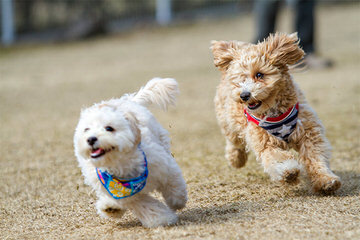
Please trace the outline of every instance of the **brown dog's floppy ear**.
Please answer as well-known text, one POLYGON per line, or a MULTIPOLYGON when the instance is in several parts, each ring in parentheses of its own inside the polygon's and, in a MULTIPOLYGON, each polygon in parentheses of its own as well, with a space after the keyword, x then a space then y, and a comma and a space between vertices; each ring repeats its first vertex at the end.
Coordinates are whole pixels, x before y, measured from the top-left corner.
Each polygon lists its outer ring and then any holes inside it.
POLYGON ((234 58, 235 52, 243 46, 248 45, 248 43, 246 43, 235 41, 211 41, 211 46, 210 48, 213 54, 214 58, 214 62, 215 66, 219 68, 222 71, 226 71, 230 63, 234 58))
POLYGON ((126 120, 128 121, 131 129, 134 134, 135 138, 135 140, 134 145, 136 146, 140 143, 141 139, 141 134, 140 130, 138 126, 139 123, 137 119, 134 114, 130 112, 126 112, 124 115, 126 120))
POLYGON ((259 44, 263 44, 264 48, 263 50, 269 61, 272 65, 279 66, 292 65, 296 63, 304 57, 304 51, 300 48, 299 44, 299 40, 296 31, 295 33, 289 34, 281 33, 271 34, 265 41, 259 44))

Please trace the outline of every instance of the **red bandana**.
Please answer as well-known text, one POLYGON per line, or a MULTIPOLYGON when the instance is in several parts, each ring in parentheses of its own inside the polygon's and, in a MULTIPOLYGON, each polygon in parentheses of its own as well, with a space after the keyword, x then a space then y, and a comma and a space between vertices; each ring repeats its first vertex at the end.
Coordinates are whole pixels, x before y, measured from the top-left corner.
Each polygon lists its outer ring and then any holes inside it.
POLYGON ((258 118, 251 114, 247 112, 246 107, 244 110, 245 115, 247 118, 248 122, 252 122, 259 126, 263 128, 273 135, 287 142, 288 142, 288 138, 289 136, 294 130, 296 126, 298 114, 299 105, 297 102, 293 107, 289 108, 287 112, 284 113, 277 117, 270 118, 270 117, 263 120, 258 118))

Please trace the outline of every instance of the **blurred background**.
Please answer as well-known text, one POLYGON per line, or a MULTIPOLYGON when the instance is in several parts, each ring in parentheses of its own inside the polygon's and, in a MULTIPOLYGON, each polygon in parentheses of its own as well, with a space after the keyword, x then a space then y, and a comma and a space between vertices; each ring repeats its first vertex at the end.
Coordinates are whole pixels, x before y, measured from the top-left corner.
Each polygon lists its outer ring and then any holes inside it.
POLYGON ((201 0, 0 0, 0 147, 0 239, 271 239, 360 239, 360 158, 360 1, 318 1, 314 11, 313 1, 291 0, 278 2, 273 0, 255 1, 201 0), (215 115, 213 100, 221 74, 214 66, 210 49, 210 40, 235 40, 254 42, 269 30, 275 21, 274 30, 290 33, 302 29, 302 33, 315 41, 308 51, 315 46, 318 58, 310 61, 315 68, 293 74, 294 78, 323 123, 333 148, 331 167, 343 180, 343 186, 335 196, 324 197, 315 195, 309 191, 309 185, 305 180, 295 186, 283 186, 271 181, 252 154, 245 168, 237 169, 229 167, 224 157, 225 140, 220 131, 215 115), (188 185, 189 199, 186 209, 179 213, 180 223, 172 228, 144 229, 129 211, 120 221, 100 219, 95 210, 95 194, 85 185, 73 151, 73 134, 82 108, 107 99, 136 91, 152 77, 173 77, 178 81, 181 93, 176 106, 167 112, 151 109, 158 120, 170 133, 173 153, 182 170, 188 185), (299 1, 304 4, 305 8, 295 8, 299 1), (303 25, 295 23, 307 19, 303 25))
MULTIPOLYGON (((135 28, 162 25, 172 25, 186 22, 187 23, 206 18, 211 18, 228 17, 252 11, 254 3, 254 0, 0 0, 1 4, 0 8, 2 45, 6 46, 16 43, 23 42, 27 43, 32 42, 40 42, 59 41, 83 39, 97 35, 102 35, 128 31, 135 28)), ((321 4, 345 4, 357 2, 356 0, 351 1, 345 0, 323 0, 318 2, 321 4)), ((288 5, 294 5, 297 0, 287 0, 288 5)))

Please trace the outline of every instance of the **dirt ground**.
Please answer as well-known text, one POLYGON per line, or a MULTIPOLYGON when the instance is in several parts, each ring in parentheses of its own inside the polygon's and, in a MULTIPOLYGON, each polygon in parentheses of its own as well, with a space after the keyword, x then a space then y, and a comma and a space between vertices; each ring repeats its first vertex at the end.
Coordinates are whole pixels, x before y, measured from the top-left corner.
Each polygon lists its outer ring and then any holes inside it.
MULTIPOLYGON (((288 186, 272 182, 252 155, 244 169, 230 168, 224 158, 224 141, 216 122, 213 105, 213 99, 220 74, 213 66, 209 46, 211 39, 234 39, 250 41, 254 35, 253 17, 249 15, 219 20, 203 20, 195 24, 159 29, 145 29, 126 34, 83 42, 20 48, 0 52, 0 136, 1 146, 0 169, 0 239, 360 239, 360 75, 360 5, 355 3, 350 5, 322 6, 318 9, 318 47, 321 54, 334 60, 335 67, 325 70, 311 70, 294 76, 327 129, 327 135, 333 146, 332 168, 343 180, 343 187, 334 196, 322 196, 312 193, 305 178, 298 186, 288 186), (165 113, 155 109, 154 113, 161 123, 171 132, 172 150, 182 170, 188 185, 189 200, 186 208, 179 212, 180 221, 175 226, 145 229, 129 211, 122 220, 106 220, 99 217, 95 210, 95 196, 90 187, 85 186, 73 152, 72 138, 81 108, 96 102, 137 90, 141 85, 154 76, 173 77, 178 80, 181 90, 178 106, 165 113)), ((280 30, 290 32, 291 14, 286 10, 281 16, 282 22, 280 30)))

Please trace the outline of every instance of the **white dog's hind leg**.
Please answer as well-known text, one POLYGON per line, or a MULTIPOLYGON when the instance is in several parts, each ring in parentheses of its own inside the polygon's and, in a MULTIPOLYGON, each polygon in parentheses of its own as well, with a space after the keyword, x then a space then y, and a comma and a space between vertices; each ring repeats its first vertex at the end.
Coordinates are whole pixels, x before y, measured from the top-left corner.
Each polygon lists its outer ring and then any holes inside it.
POLYGON ((121 218, 125 212, 125 210, 120 208, 121 207, 117 204, 117 200, 111 198, 105 197, 100 197, 96 204, 97 211, 100 216, 106 218, 121 218))
POLYGON ((166 203, 171 209, 176 210, 184 208, 186 204, 187 200, 187 195, 186 184, 181 172, 181 171, 178 165, 174 166, 172 171, 169 172, 169 175, 166 184, 164 184, 160 190, 166 202, 166 203))
POLYGON ((176 223, 178 219, 177 215, 164 204, 147 194, 138 195, 136 200, 126 205, 136 216, 144 226, 150 228, 154 227, 171 225, 176 223))

